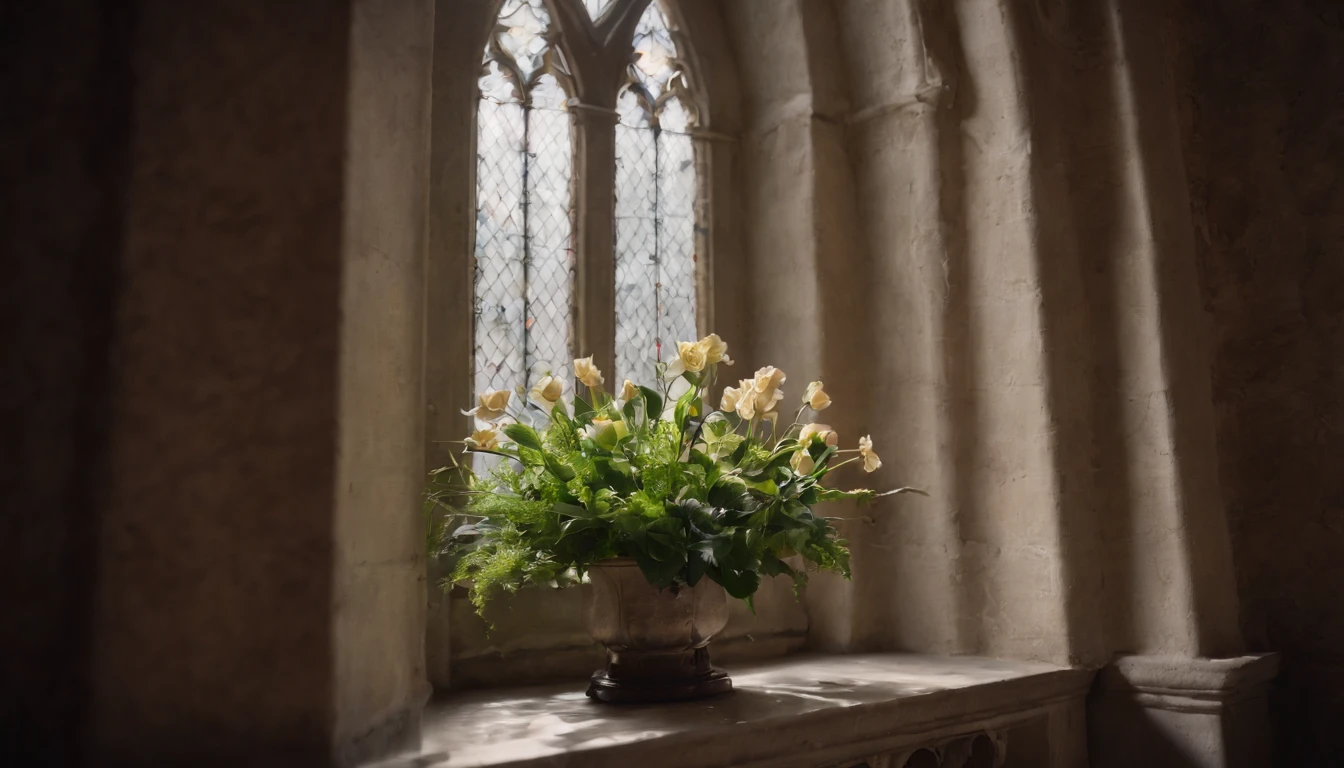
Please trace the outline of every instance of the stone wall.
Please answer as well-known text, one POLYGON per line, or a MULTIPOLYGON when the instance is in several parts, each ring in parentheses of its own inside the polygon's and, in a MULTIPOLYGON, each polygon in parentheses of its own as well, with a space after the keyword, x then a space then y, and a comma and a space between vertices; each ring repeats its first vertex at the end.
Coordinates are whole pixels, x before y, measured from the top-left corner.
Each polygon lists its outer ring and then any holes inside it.
POLYGON ((1337 728, 1344 719, 1344 472, 1344 247, 1344 9, 1329 1, 1187 2, 1187 161, 1190 167, 1205 307, 1213 314, 1217 342, 1213 373, 1221 479, 1232 528, 1244 632, 1253 648, 1285 652, 1285 665, 1274 702, 1281 755, 1286 765, 1336 765, 1344 762, 1337 728))
POLYGON ((62 0, 5 9, 0 77, 6 102, 0 160, 7 186, 5 233, 19 257, 4 283, 5 421, 19 428, 7 472, 6 538, 18 551, 5 559, 4 675, 3 752, 26 764, 142 765, 324 765, 350 763, 414 734, 423 697, 419 573, 420 365, 431 7, 425 0, 377 0, 309 5, 240 1, 102 3, 62 0))

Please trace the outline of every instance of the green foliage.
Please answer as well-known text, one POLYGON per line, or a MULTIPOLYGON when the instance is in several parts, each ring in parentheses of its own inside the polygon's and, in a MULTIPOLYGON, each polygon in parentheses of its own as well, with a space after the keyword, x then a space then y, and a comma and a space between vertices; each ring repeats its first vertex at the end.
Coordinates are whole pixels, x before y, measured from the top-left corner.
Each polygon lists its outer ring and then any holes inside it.
POLYGON ((815 436, 805 445, 796 441, 797 428, 785 429, 780 440, 760 421, 744 421, 732 412, 704 413, 713 366, 700 374, 683 376, 690 385, 663 419, 671 385, 660 392, 642 386, 629 402, 618 403, 598 392, 592 404, 575 397, 572 416, 559 403, 544 420, 516 421, 502 427, 498 444, 468 448, 507 457, 484 477, 446 469, 433 472, 426 494, 427 535, 431 554, 450 554, 457 558, 446 584, 465 583, 479 612, 491 597, 531 584, 564 585, 576 581, 591 564, 616 556, 633 557, 650 583, 660 587, 694 585, 705 577, 722 585, 729 594, 749 602, 764 577, 790 576, 797 590, 806 584, 809 571, 831 571, 849 577, 849 555, 846 543, 826 518, 813 515, 813 505, 834 500, 870 501, 877 494, 866 490, 845 491, 821 486, 837 450, 815 436), (439 519, 446 510, 459 525, 450 533, 439 519))

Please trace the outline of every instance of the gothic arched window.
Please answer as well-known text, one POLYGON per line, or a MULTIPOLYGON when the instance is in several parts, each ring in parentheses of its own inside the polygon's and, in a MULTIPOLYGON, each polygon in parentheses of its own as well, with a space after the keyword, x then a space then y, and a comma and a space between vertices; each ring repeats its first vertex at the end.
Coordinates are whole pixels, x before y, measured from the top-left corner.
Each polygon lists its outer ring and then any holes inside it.
MULTIPOLYGON (((474 390, 527 388, 549 372, 573 386, 569 362, 577 354, 614 355, 615 370, 607 374, 614 387, 625 377, 644 384, 652 383, 655 360, 675 353, 675 341, 697 337, 697 185, 695 151, 690 130, 698 115, 678 48, 681 42, 661 0, 504 0, 485 49, 477 121, 477 212, 474 282, 474 390), (584 312, 612 313, 615 338, 585 341, 608 349, 575 349, 574 328, 575 277, 586 255, 576 250, 576 221, 593 227, 594 218, 574 213, 574 192, 583 174, 603 174, 614 191, 614 219, 603 222, 615 233, 614 253, 586 256, 614 266, 614 297, 585 297, 584 312), (575 131, 597 129, 598 122, 572 120, 571 109, 612 110, 581 103, 566 51, 584 61, 601 59, 628 70, 618 90, 582 98, 615 106, 615 159, 575 161, 575 131), (624 29, 621 41, 583 33, 562 40, 562 27, 571 33, 580 28, 566 23, 574 13, 592 29, 624 29)), ((611 80, 590 76, 589 88, 611 80)))
POLYGON ((559 371, 569 359, 574 256, 571 209, 572 139, 567 103, 574 87, 543 0, 505 0, 485 52, 478 111, 477 219, 475 277, 475 349, 476 391, 526 387, 553 367, 559 371))

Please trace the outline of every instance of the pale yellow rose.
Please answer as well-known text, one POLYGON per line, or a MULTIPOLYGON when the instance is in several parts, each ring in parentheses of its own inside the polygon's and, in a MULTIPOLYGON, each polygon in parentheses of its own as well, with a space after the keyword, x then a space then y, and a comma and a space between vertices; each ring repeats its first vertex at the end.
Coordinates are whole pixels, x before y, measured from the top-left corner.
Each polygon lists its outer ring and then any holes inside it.
POLYGON ((720 405, 721 411, 734 411, 743 419, 750 419, 754 416, 756 399, 752 379, 742 379, 736 388, 731 387, 725 388, 720 405))
POLYGON ((474 416, 480 420, 489 422, 496 421, 504 416, 512 393, 508 390, 496 390, 487 392, 478 396, 478 406, 462 413, 474 416))
POLYGON ((590 356, 586 358, 574 359, 573 366, 577 380, 587 386, 595 389, 601 387, 604 382, 601 372, 593 363, 593 358, 590 356))
POLYGON ((809 384, 804 396, 804 403, 814 410, 819 411, 828 407, 831 403, 831 398, 823 391, 823 382, 819 381, 814 381, 809 384))
POLYGON ((803 475, 810 474, 815 468, 815 463, 809 454, 807 450, 796 451, 790 461, 791 466, 797 474, 803 475))
POLYGON ((678 342, 679 361, 682 370, 697 373, 703 370, 707 363, 706 351, 698 342, 678 342))
POLYGON ((720 410, 727 412, 735 411, 744 393, 743 388, 739 387, 725 387, 721 397, 720 410))
POLYGON ((487 426, 487 428, 473 431, 472 435, 465 441, 474 448, 483 449, 493 449, 497 447, 499 439, 499 434, 494 425, 487 426))
POLYGON ((706 364, 715 364, 721 362, 731 366, 734 362, 728 357, 727 353, 728 345, 716 334, 710 334, 698 342, 699 345, 705 354, 705 360, 706 364))
POLYGON ((863 459, 863 467, 865 471, 870 473, 876 470, 882 466, 882 462, 878 456, 873 450, 873 444, 870 436, 864 436, 859 439, 859 451, 863 459))
POLYGON ((628 379, 626 379, 621 390, 620 397, 623 401, 628 402, 632 401, 640 396, 640 392, 636 385, 628 379))
POLYGON ((548 375, 541 378, 531 389, 530 396, 532 400, 548 409, 553 408, 562 396, 564 387, 562 379, 548 375))
POLYGON ((825 445, 832 447, 838 445, 838 436, 831 426, 825 424, 815 423, 810 423, 803 426, 800 432, 799 438, 799 442, 806 444, 810 442, 813 437, 820 437, 825 445))
POLYGON ((752 387, 756 394, 754 407, 757 414, 764 418, 772 411, 783 396, 780 388, 786 379, 784 372, 772 366, 766 366, 757 371, 752 383, 752 387))

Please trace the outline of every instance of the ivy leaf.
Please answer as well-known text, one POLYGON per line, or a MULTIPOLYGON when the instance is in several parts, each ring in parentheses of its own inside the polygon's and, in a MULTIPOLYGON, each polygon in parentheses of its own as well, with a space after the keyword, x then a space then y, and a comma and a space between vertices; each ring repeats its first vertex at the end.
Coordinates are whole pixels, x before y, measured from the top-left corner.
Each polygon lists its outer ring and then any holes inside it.
POLYGON ((646 413, 651 420, 655 420, 661 417, 663 405, 663 398, 659 393, 650 388, 641 385, 639 389, 642 394, 646 404, 646 413))
POLYGON ((710 577, 724 587, 725 591, 735 598, 744 599, 750 598, 757 590, 760 584, 760 574, 753 570, 742 570, 730 568, 717 567, 709 571, 710 577))
POLYGON ((542 451, 542 457, 548 471, 562 482, 567 483, 576 477, 576 472, 568 466, 561 463, 549 454, 542 451))
POLYGON ((687 564, 684 555, 679 559, 660 560, 653 558, 648 552, 636 549, 633 554, 638 566, 648 582, 659 589, 670 587, 675 583, 676 578, 687 564))
POLYGON ((591 415, 594 411, 593 407, 589 403, 579 396, 575 395, 574 400, 574 417, 575 421, 579 421, 591 415))
POLYGON ((543 451, 540 439, 535 429, 525 424, 516 423, 507 425, 503 429, 504 433, 517 445, 535 450, 539 452, 543 451))
POLYGON ((707 496, 707 500, 711 506, 723 508, 740 509, 744 506, 744 501, 748 495, 747 487, 744 481, 735 477, 729 476, 720 478, 710 487, 707 496))

